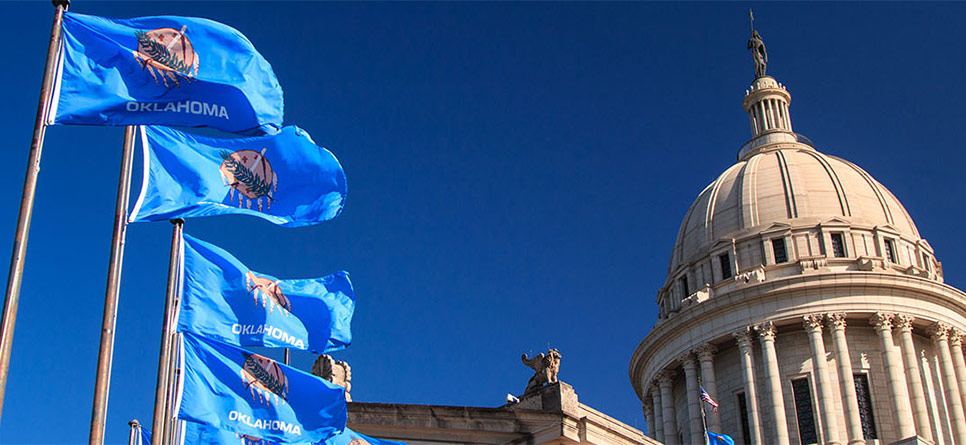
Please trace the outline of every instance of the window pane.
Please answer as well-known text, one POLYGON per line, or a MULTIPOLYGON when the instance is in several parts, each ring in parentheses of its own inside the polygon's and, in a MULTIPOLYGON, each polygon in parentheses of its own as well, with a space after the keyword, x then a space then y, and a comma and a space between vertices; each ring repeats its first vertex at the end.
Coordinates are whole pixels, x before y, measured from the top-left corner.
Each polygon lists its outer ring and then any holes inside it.
POLYGON ((843 237, 842 233, 832 233, 831 236, 831 240, 833 255, 835 257, 845 257, 846 255, 843 237))
POLYGON ((750 431, 748 413, 746 399, 744 393, 738 393, 737 397, 741 422, 741 427, 743 442, 746 444, 750 444, 751 440, 750 435, 750 431))
POLYGON ((719 256, 719 258, 722 274, 723 279, 732 277, 731 264, 728 253, 719 256))
POLYGON ((788 261, 785 239, 783 238, 777 238, 772 240, 773 249, 774 251, 775 263, 783 263, 788 261))
POLYGON ((863 439, 877 439, 874 417, 868 379, 866 374, 854 374, 854 380, 858 403, 863 435, 863 439))
POLYGON ((898 261, 896 261, 895 248, 895 242, 891 239, 886 239, 884 245, 885 243, 886 258, 889 262, 898 264, 898 261))
POLYGON ((809 444, 818 443, 817 431, 816 431, 814 415, 809 384, 807 378, 792 380, 793 393, 800 438, 801 444, 809 444))
POLYGON ((691 295, 689 288, 688 283, 686 275, 685 277, 681 277, 679 280, 681 286, 682 294, 682 298, 686 298, 691 295))

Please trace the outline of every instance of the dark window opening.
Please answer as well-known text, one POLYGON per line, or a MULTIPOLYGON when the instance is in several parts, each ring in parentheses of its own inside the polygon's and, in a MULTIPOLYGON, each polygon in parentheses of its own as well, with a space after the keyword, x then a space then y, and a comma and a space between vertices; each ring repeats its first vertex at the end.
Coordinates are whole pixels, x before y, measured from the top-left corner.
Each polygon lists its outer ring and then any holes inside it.
POLYGON ((858 403, 862 429, 864 439, 877 439, 875 424, 870 391, 867 374, 854 374, 854 381, 858 403))
POLYGON ((679 280, 681 286, 682 294, 682 298, 687 298, 691 293, 688 284, 687 276, 683 276, 679 280))
POLYGON ((843 234, 839 233, 831 233, 831 241, 833 256, 836 257, 846 257, 846 252, 844 243, 843 234))
POLYGON ((801 444, 809 444, 818 443, 818 440, 811 395, 809 382, 807 378, 792 380, 793 393, 800 440, 801 444))
POLYGON ((932 270, 930 261, 926 253, 923 253, 922 256, 923 268, 927 270, 927 271, 931 271, 932 270))
POLYGON ((788 261, 785 239, 783 238, 777 238, 772 240, 772 244, 774 253, 775 261, 776 264, 783 263, 788 261))
POLYGON ((896 253, 896 249, 894 240, 886 238, 884 243, 885 249, 886 259, 891 263, 898 264, 896 253))
POLYGON ((751 442, 749 421, 746 398, 744 393, 737 394, 737 398, 741 423, 741 427, 743 442, 745 444, 750 444, 751 442))
POLYGON ((721 268, 722 276, 723 280, 724 279, 730 278, 732 275, 730 258, 728 253, 719 256, 719 260, 721 268))

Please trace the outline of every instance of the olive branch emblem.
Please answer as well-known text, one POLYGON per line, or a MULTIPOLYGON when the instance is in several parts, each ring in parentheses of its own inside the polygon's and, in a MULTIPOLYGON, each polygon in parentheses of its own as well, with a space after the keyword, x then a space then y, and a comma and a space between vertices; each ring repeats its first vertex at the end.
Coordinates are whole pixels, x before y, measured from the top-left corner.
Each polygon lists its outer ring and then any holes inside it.
POLYGON ((232 154, 226 150, 221 150, 220 155, 224 162, 223 164, 226 170, 233 175, 235 180, 246 187, 251 193, 257 197, 266 196, 271 201, 275 200, 270 196, 271 190, 271 184, 257 175, 250 169, 232 157, 232 154))
POLYGON ((138 40, 138 49, 155 61, 187 76, 191 74, 191 68, 187 65, 176 55, 171 53, 167 47, 159 42, 150 38, 150 36, 144 30, 137 30, 134 35, 138 40))

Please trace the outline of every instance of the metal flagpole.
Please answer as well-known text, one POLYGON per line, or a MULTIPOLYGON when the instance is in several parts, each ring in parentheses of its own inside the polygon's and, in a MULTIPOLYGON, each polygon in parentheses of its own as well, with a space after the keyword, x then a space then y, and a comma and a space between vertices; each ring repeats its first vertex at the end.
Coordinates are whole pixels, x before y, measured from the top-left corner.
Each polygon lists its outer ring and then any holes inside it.
POLYGON ((284 364, 286 365, 290 365, 290 352, 289 348, 285 348, 284 351, 284 364))
POLYGON ((139 434, 140 425, 138 419, 133 419, 127 423, 130 427, 129 441, 129 445, 138 445, 139 434))
POLYGON ((32 140, 28 159, 28 163, 13 246, 0 328, 0 415, 2 410, 11 352, 15 324, 30 224, 31 220, 47 117, 50 105, 54 75, 56 70, 61 38, 61 27, 63 16, 69 5, 69 0, 53 0, 55 11, 32 140))
POLYGON ((159 358, 156 394, 152 427, 151 445, 161 445, 165 432, 168 393, 172 364, 172 349, 174 314, 176 308, 174 302, 177 293, 178 283, 178 276, 180 269, 180 252, 184 219, 171 220, 173 226, 169 264, 169 270, 165 303, 164 316, 162 328, 162 338, 159 358))
POLYGON ((103 445, 113 354, 118 300, 128 214, 134 139, 136 126, 127 126, 125 130, 119 182, 118 186, 112 243, 102 324, 89 441, 90 445, 103 445))

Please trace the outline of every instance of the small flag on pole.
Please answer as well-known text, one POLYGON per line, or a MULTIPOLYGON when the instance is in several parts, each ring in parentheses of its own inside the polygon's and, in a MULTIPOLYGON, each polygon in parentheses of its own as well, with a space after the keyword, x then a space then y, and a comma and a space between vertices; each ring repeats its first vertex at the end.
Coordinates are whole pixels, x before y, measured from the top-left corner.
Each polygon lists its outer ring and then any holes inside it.
POLYGON ((352 342, 351 323, 355 305, 353 289, 347 273, 343 271, 320 278, 298 279, 280 279, 252 271, 226 251, 211 244, 184 234, 184 251, 182 255, 184 267, 184 286, 178 325, 180 331, 199 334, 238 346, 256 346, 299 349, 319 353, 342 350, 352 342))
POLYGON ((248 351, 189 333, 183 333, 180 371, 182 376, 178 415, 178 419, 205 424, 217 428, 270 441, 286 443, 318 442, 344 431, 347 419, 347 409, 344 389, 318 377, 278 363, 274 360, 248 351))
POLYGON ((707 445, 735 445, 734 439, 729 436, 722 434, 707 432, 707 445))
POLYGON ((701 393, 701 400, 709 404, 712 408, 714 413, 717 413, 719 404, 711 398, 711 397, 701 385, 700 389, 701 393))
POLYGON ((317 146, 306 132, 297 127, 289 126, 272 136, 226 139, 197 136, 169 128, 141 126, 144 155, 144 176, 140 195, 131 213, 130 221, 152 221, 234 214, 253 215, 287 227, 307 226, 329 220, 340 214, 347 192, 345 173, 338 161, 329 151, 317 146))
POLYGON ((206 19, 170 16, 115 19, 66 12, 63 22, 63 42, 49 119, 51 124, 107 125, 145 125, 152 124, 195 127, 206 126, 237 133, 270 134, 277 132, 283 122, 283 93, 271 67, 245 36, 231 27, 206 19))

